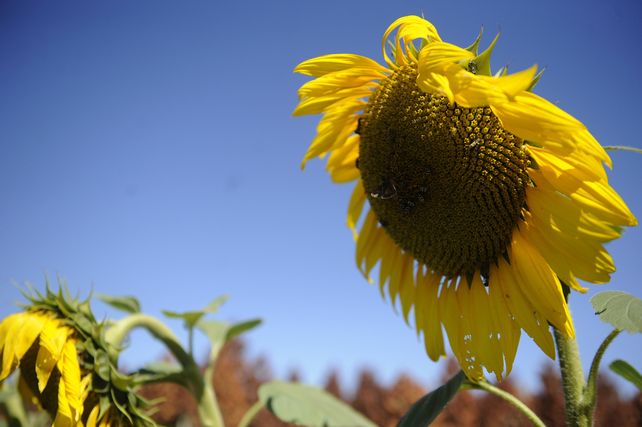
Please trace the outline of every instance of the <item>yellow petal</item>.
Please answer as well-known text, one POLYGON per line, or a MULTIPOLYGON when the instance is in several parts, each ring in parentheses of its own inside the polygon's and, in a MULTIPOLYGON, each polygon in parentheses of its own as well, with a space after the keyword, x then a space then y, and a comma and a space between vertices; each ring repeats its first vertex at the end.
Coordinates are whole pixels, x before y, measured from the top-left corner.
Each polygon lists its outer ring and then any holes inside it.
POLYGON ((294 72, 315 77, 319 77, 331 73, 341 71, 352 68, 366 68, 374 71, 383 72, 389 71, 372 59, 363 56, 352 54, 331 54, 310 59, 303 62, 295 67, 294 72))
POLYGON ((361 180, 359 180, 352 193, 348 208, 347 223, 348 227, 353 231, 353 236, 356 241, 358 235, 356 232, 356 225, 361 215, 366 198, 365 191, 361 180))
POLYGON ((24 321, 19 331, 15 337, 14 346, 14 356, 19 360, 20 360, 38 337, 47 319, 45 316, 34 313, 25 313, 24 321))
POLYGON ((99 413, 99 406, 97 405, 95 406, 94 406, 90 413, 85 427, 96 427, 96 425, 99 413))
POLYGON ((444 66, 461 61, 469 60, 474 58, 474 55, 469 51, 453 44, 445 42, 434 42, 424 47, 419 54, 418 73, 429 72, 441 72, 444 66))
POLYGON ((73 340, 67 340, 64 346, 62 356, 58 361, 57 366, 61 374, 61 380, 59 383, 59 407, 58 412, 61 412, 61 389, 64 394, 64 405, 62 405, 63 412, 65 416, 69 415, 69 419, 73 421, 73 425, 79 420, 82 413, 81 388, 81 375, 76 348, 73 340))
POLYGON ((427 43, 441 40, 435 27, 429 21, 417 16, 404 16, 394 21, 388 28, 384 34, 382 40, 382 50, 385 61, 393 68, 395 65, 395 61, 392 61, 387 54, 386 45, 388 38, 396 28, 397 32, 395 39, 396 50, 395 54, 396 64, 402 64, 406 63, 405 56, 401 46, 405 47, 407 54, 409 51, 409 45, 414 40, 422 40, 427 43))
POLYGON ((559 330, 565 332, 568 336, 573 337, 574 332, 570 314, 562 292, 561 285, 555 274, 546 261, 523 235, 521 231, 515 231, 513 235, 511 264, 513 275, 518 281, 521 290, 526 300, 554 326, 559 330))
POLYGON ((52 427, 72 427, 75 423, 72 422, 72 412, 67 399, 67 394, 65 388, 65 382, 61 380, 58 384, 58 399, 57 412, 52 427))
POLYGON ((490 277, 494 277, 494 283, 501 289, 501 293, 512 315, 521 327, 550 358, 555 359, 555 349, 552 337, 545 319, 537 312, 528 299, 526 299, 520 290, 521 285, 515 276, 510 265, 503 259, 499 259, 498 266, 492 264, 490 270, 490 277))
POLYGON ((338 105, 342 108, 334 108, 328 111, 320 121, 317 127, 317 134, 306 153, 303 160, 302 167, 310 159, 321 156, 336 147, 341 147, 349 136, 357 128, 357 117, 354 113, 363 109, 364 103, 359 100, 347 100, 338 105))
POLYGON ((356 262, 359 269, 364 274, 365 259, 364 254, 367 246, 368 246, 374 235, 377 222, 376 216, 373 211, 369 211, 365 219, 357 240, 355 255, 356 262))
POLYGON ((360 174, 359 170, 356 165, 359 153, 359 135, 353 135, 348 137, 345 143, 332 151, 328 159, 328 162, 326 168, 331 175, 331 177, 334 182, 341 183, 355 180, 359 178, 360 174))
POLYGON ((495 283, 496 278, 492 273, 489 277, 489 308, 500 335, 499 343, 505 360, 505 372, 506 376, 510 374, 517 350, 520 338, 521 330, 514 320, 506 303, 503 297, 501 287, 495 283))
MULTIPOLYGON (((472 336, 471 341, 474 354, 478 357, 482 365, 490 372, 495 373, 497 380, 501 380, 504 369, 504 359, 502 349, 499 340, 499 335, 500 331, 493 319, 492 309, 486 287, 482 283, 479 274, 475 274, 469 289, 469 297, 467 314, 470 318, 472 336)), ((463 287, 469 287, 465 283, 463 287)))
POLYGON ((400 283, 400 300, 404 319, 407 325, 409 322, 409 313, 414 304, 415 289, 416 285, 414 279, 415 278, 414 271, 414 258, 407 254, 402 265, 402 271, 400 283))
POLYGON ((347 88, 357 88, 362 86, 373 80, 381 79, 386 76, 381 71, 368 68, 352 68, 331 73, 310 81, 301 86, 298 92, 300 98, 328 95, 347 88))
POLYGON ((17 338, 21 332, 22 327, 28 316, 27 313, 16 313, 4 319, 2 323, 4 327, 3 329, 4 345, 2 355, 2 368, 0 372, 0 381, 8 377, 16 367, 19 362, 15 355, 16 349, 16 342, 17 338))
POLYGON ((420 313, 416 321, 417 328, 423 330, 425 347, 427 353, 431 360, 437 361, 440 356, 445 355, 445 351, 441 326, 441 320, 439 316, 438 299, 439 284, 442 277, 431 272, 427 272, 418 276, 415 299, 416 303, 415 310, 420 313))
POLYGON ((56 320, 50 319, 44 326, 40 334, 40 344, 36 361, 36 373, 38 380, 38 388, 41 393, 45 388, 53 370, 61 356, 66 341, 70 331, 56 320))
POLYGON ((367 97, 372 94, 372 90, 378 86, 376 83, 370 83, 354 88, 349 88, 338 90, 337 91, 326 95, 304 98, 295 109, 292 114, 295 116, 299 116, 311 114, 318 114, 323 112, 331 106, 343 100, 347 100, 356 102, 359 98, 367 97))

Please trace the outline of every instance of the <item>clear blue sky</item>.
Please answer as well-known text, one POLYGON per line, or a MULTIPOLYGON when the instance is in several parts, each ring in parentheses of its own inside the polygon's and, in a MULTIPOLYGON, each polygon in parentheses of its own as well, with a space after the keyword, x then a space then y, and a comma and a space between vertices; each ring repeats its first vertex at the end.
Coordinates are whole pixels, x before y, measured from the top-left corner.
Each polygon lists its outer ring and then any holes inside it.
MULTIPOLYGON (((317 160, 302 173, 298 164, 314 134, 318 117, 292 118, 297 87, 307 80, 291 71, 303 59, 328 53, 355 52, 381 60, 380 39, 385 28, 400 15, 422 13, 436 25, 445 40, 468 45, 484 24, 487 44, 498 30, 502 33, 494 55, 496 68, 506 64, 516 71, 536 63, 548 69, 536 90, 582 120, 602 143, 642 146, 642 98, 640 50, 642 11, 641 1, 497 1, 493 2, 411 1, 265 1, 243 2, 130 0, 45 2, 6 0, 0 2, 0 225, 0 315, 10 314, 21 299, 13 284, 29 281, 42 288, 44 275, 66 277, 73 291, 138 295, 146 312, 159 315, 161 309, 185 310, 199 308, 216 295, 227 293, 233 297, 219 314, 226 321, 261 316, 266 324, 247 336, 252 355, 266 354, 278 375, 297 367, 307 382, 318 383, 330 368, 338 368, 346 380, 354 379, 358 367, 371 366, 383 381, 402 371, 410 372, 426 385, 435 385, 442 366, 429 362, 413 332, 356 270, 352 237, 344 222, 351 186, 334 186, 317 160)), ((609 246, 619 268, 609 286, 592 286, 589 295, 572 295, 572 306, 585 363, 609 331, 592 313, 588 297, 601 289, 627 290, 640 296, 642 230, 628 229, 622 239, 609 246)), ((642 155, 615 152, 611 181, 638 217, 642 217, 642 155)), ((514 370, 515 378, 532 385, 546 357, 524 335, 514 370)), ((621 355, 642 369, 641 337, 624 334, 606 354, 606 362, 621 355)), ((124 359, 131 367, 162 355, 162 349, 140 333, 124 359)), ((104 306, 94 304, 99 317, 105 314, 104 306)))

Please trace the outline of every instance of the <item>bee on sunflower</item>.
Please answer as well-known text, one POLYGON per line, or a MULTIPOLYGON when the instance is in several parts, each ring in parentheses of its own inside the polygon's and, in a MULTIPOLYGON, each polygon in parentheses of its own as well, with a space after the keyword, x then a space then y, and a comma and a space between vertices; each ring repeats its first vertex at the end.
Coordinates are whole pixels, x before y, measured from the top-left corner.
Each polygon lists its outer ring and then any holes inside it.
POLYGON ((335 183, 356 182, 349 205, 347 222, 355 236, 357 266, 369 280, 377 272, 380 289, 387 292, 393 305, 399 301, 406 322, 413 311, 416 331, 423 334, 427 354, 434 360, 445 354, 443 331, 466 376, 474 380, 483 378, 483 368, 499 379, 510 373, 523 329, 550 358, 556 357, 550 325, 571 339, 575 333, 565 296, 569 289, 585 293, 578 280, 605 284, 616 267, 603 245, 621 235, 623 226, 636 226, 637 220, 609 183, 604 165, 612 166, 609 156, 581 122, 532 91, 539 77, 536 66, 510 75, 505 67, 493 74, 489 62, 496 38, 486 51, 478 53, 480 37, 467 49, 443 41, 432 24, 419 16, 405 16, 390 24, 381 41, 385 66, 369 58, 352 54, 325 55, 302 62, 294 71, 315 78, 301 86, 294 115, 323 114, 302 164, 313 158, 327 156, 327 169, 335 183))

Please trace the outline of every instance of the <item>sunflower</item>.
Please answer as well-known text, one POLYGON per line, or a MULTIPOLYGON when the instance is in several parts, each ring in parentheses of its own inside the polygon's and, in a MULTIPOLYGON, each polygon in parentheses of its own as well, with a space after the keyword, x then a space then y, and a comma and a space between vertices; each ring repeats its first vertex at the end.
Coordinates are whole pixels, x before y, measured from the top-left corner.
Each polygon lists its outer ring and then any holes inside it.
POLYGON ((0 381, 4 380, 19 366, 21 370, 20 389, 23 395, 29 396, 32 401, 40 405, 54 417, 54 426, 75 426, 80 420, 83 408, 81 396, 83 391, 80 368, 76 350, 78 339, 75 331, 50 313, 45 311, 27 311, 8 316, 0 324, 0 352, 2 352, 2 370, 0 374, 0 381))
POLYGON ((23 312, 10 315, 0 322, 0 384, 18 368, 20 373, 17 387, 24 399, 44 409, 53 418, 53 427, 92 427, 133 426, 150 427, 156 424, 143 412, 149 404, 134 392, 137 378, 120 373, 117 369, 117 350, 105 340, 104 333, 105 324, 96 322, 88 301, 75 300, 62 291, 54 294, 48 287, 45 295, 36 292, 36 296, 27 296, 30 302, 23 312))
POLYGON ((316 135, 303 160, 327 156, 327 169, 336 183, 357 181, 349 205, 347 222, 355 236, 357 266, 370 281, 376 273, 382 295, 386 290, 394 307, 398 302, 407 323, 412 310, 417 333, 423 335, 427 355, 434 360, 445 354, 443 331, 464 372, 472 379, 482 379, 484 368, 500 379, 511 371, 522 328, 550 358, 556 357, 550 324, 568 337, 574 337, 574 327, 564 295, 570 289, 585 293, 578 280, 594 283, 607 283, 616 267, 603 245, 620 236, 623 226, 636 226, 636 218, 609 184, 604 165, 612 166, 610 157, 580 121, 531 91, 540 76, 534 67, 509 75, 505 67, 492 75, 490 57, 497 37, 486 51, 478 53, 480 37, 467 49, 443 41, 432 23, 413 15, 396 20, 384 33, 382 44, 385 66, 363 56, 348 54, 325 55, 300 63, 294 71, 316 78, 302 85, 294 115, 323 113, 316 135))

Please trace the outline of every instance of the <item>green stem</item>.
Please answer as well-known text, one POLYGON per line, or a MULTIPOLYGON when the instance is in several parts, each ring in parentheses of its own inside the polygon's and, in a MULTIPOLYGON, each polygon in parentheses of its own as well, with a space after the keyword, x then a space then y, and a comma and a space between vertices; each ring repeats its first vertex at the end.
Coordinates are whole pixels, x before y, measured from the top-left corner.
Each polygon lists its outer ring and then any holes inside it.
POLYGON ((584 402, 586 403, 588 414, 590 418, 591 422, 595 408, 597 397, 597 380, 599 368, 602 358, 607 348, 614 339, 618 336, 621 331, 619 330, 613 330, 603 341, 597 351, 592 362, 590 369, 586 387, 584 394, 584 402))
POLYGON ((259 400, 252 405, 244 415, 240 422, 239 421, 238 427, 249 427, 250 423, 263 407, 263 403, 259 400))
POLYGON ((106 332, 105 339, 116 351, 115 355, 111 355, 116 361, 118 353, 122 347, 122 342, 133 329, 140 327, 144 328, 163 343, 176 358, 183 368, 182 374, 186 378, 188 385, 187 389, 193 394, 198 404, 198 411, 203 427, 224 427, 222 416, 216 400, 210 376, 203 377, 198 366, 191 355, 185 351, 174 334, 163 322, 156 318, 142 313, 136 313, 128 316, 114 323, 106 332))
POLYGON ((567 426, 574 427, 589 427, 591 423, 590 417, 587 412, 584 402, 584 389, 585 383, 578 346, 576 340, 568 337, 554 327, 553 330, 557 349, 565 401, 566 420, 567 426))
POLYGON ((468 382, 475 388, 482 389, 503 399, 512 405, 528 418, 535 427, 546 427, 544 423, 532 410, 516 397, 509 393, 485 381, 480 382, 468 382))

